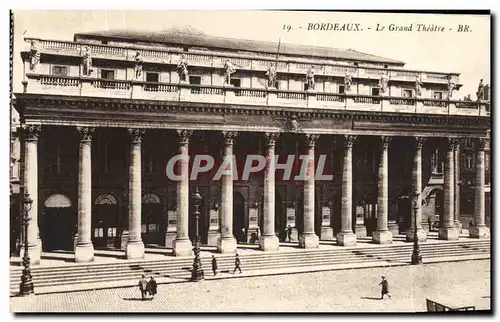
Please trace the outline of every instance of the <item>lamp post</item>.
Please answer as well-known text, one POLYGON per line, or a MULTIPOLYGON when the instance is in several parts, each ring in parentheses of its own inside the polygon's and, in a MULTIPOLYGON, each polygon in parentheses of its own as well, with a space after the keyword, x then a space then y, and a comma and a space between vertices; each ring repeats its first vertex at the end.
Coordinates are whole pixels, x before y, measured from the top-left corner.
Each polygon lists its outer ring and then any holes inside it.
POLYGON ((24 227, 24 236, 23 240, 24 244, 24 253, 22 261, 24 268, 22 272, 20 287, 20 291, 19 295, 24 296, 34 294, 34 285, 32 281, 32 278, 30 266, 30 261, 28 243, 28 224, 31 219, 29 216, 29 212, 31 209, 33 201, 29 196, 28 192, 26 192, 23 197, 22 204, 23 202, 23 215, 22 219, 24 227))
POLYGON ((196 221, 196 229, 195 244, 193 250, 195 255, 193 264, 192 271, 191 281, 199 281, 204 279, 204 273, 202 268, 202 264, 200 258, 199 232, 199 218, 200 214, 199 210, 200 202, 203 199, 198 190, 198 187, 196 187, 192 197, 193 202, 194 206, 194 214, 196 221))
POLYGON ((417 214, 420 207, 420 193, 414 188, 411 195, 412 197, 413 203, 414 221, 415 219, 414 226, 414 236, 413 251, 411 259, 411 264, 413 265, 417 265, 422 264, 422 257, 420 253, 418 236, 417 229, 417 214))

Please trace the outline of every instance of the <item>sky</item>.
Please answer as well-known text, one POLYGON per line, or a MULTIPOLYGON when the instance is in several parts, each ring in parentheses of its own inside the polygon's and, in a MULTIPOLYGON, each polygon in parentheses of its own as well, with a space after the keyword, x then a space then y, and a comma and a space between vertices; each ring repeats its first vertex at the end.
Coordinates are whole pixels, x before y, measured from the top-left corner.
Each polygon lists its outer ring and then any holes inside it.
POLYGON ((483 78, 486 84, 490 83, 490 16, 427 14, 320 12, 306 11, 182 11, 168 10, 140 11, 136 10, 34 11, 15 10, 14 15, 15 26, 14 33, 14 92, 21 91, 22 71, 19 51, 27 46, 23 39, 27 37, 72 41, 74 33, 118 29, 159 31, 174 27, 190 25, 208 35, 233 38, 248 39, 276 42, 281 38, 281 42, 350 49, 407 62, 404 68, 432 71, 461 73, 460 82, 464 85, 453 97, 462 97, 468 94, 475 96, 479 79, 483 78), (309 25, 314 23, 335 24, 359 24, 360 31, 308 30, 309 25), (417 31, 417 24, 432 25, 445 28, 443 32, 431 32, 417 31), (412 31, 389 31, 390 24, 401 26, 412 26, 412 31), (458 32, 459 25, 468 25, 470 32, 458 32), (288 24, 292 28, 287 31, 288 24))

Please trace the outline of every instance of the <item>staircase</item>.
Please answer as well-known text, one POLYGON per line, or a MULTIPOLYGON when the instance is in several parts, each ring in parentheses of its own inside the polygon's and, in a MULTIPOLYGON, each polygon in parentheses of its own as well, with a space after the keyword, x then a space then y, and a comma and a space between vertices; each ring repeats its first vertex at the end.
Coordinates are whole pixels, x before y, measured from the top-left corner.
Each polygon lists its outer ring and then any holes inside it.
MULTIPOLYGON (((32 267, 32 274, 37 294, 88 289, 89 285, 102 282, 107 286, 101 288, 110 288, 113 283, 129 286, 135 285, 141 274, 154 275, 160 284, 165 278, 169 282, 184 282, 190 278, 193 259, 189 256, 180 258, 168 258, 164 260, 130 261, 94 264, 75 264, 63 266, 43 267, 32 267)), ((378 266, 393 265, 406 265, 410 263, 413 247, 411 243, 407 243, 400 245, 341 247, 334 247, 330 249, 319 249, 309 250, 299 249, 291 251, 273 252, 258 252, 247 254, 240 254, 243 272, 259 271, 263 275, 269 275, 265 270, 287 269, 286 272, 310 270, 328 270, 332 265, 347 264, 354 268, 368 263, 379 264, 378 266)), ((473 254, 477 258, 490 258, 490 240, 467 240, 461 241, 434 243, 421 243, 420 250, 425 263, 442 261, 467 260, 473 254)), ((18 266, 10 266, 10 292, 13 296, 18 293, 22 268, 18 266)), ((227 255, 217 254, 219 271, 223 273, 234 270, 234 255, 227 255)), ((211 276, 211 257, 202 257, 201 261, 205 272, 205 276, 211 276)))

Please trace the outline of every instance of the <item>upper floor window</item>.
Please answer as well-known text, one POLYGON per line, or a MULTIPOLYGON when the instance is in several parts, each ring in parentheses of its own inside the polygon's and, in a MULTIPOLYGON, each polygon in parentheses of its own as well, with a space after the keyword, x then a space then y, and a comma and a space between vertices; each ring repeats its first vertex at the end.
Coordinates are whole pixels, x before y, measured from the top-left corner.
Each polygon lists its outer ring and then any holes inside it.
POLYGON ((241 79, 235 78, 231 78, 230 83, 232 85, 235 87, 241 87, 241 79))
POLYGON ((192 76, 189 76, 189 83, 193 85, 201 85, 201 76, 194 75, 190 75, 192 76))
POLYGON ((345 93, 345 86, 343 85, 339 85, 338 88, 338 93, 341 94, 345 93))
POLYGON ((380 92, 379 88, 375 87, 374 86, 371 90, 371 95, 376 96, 378 96, 380 92))
POLYGON ((146 81, 149 82, 159 82, 159 74, 154 72, 147 72, 146 75, 146 81))
POLYGON ((57 76, 67 76, 68 74, 68 70, 67 66, 54 65, 53 67, 52 65, 52 75, 57 76))
POLYGON ((433 99, 439 99, 439 100, 443 99, 443 92, 439 91, 434 91, 433 94, 433 99))
POLYGON ((112 80, 115 79, 115 72, 114 70, 102 69, 101 70, 101 78, 106 79, 112 80))
POLYGON ((485 153, 485 170, 488 171, 489 169, 490 157, 489 153, 485 153))
POLYGON ((473 139, 469 138, 466 138, 464 144, 465 142, 464 146, 465 144, 465 148, 470 149, 472 149, 474 147, 473 143, 473 139))
POLYGON ((402 96, 408 98, 412 98, 413 96, 413 90, 411 89, 403 89, 402 92, 402 96))

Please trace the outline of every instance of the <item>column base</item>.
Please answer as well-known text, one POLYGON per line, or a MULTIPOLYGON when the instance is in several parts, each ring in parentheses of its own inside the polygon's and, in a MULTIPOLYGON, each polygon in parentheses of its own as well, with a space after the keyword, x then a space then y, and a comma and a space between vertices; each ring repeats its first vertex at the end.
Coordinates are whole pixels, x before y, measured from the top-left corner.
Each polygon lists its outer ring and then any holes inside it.
POLYGON ((176 239, 174 240, 172 245, 173 249, 173 254, 176 256, 192 256, 193 254, 193 245, 190 239, 185 238, 187 239, 176 239))
POLYGON ((400 235, 399 234, 399 225, 394 221, 389 221, 388 224, 388 229, 390 233, 391 231, 392 236, 400 235))
POLYGON ((377 231, 373 232, 372 241, 378 244, 392 244, 393 240, 392 237, 393 237, 392 233, 388 230, 384 230, 386 231, 377 231))
POLYGON ((217 242, 217 246, 218 252, 222 254, 229 253, 236 253, 237 249, 237 244, 236 239, 232 236, 223 236, 225 237, 220 237, 217 242))
POLYGON ((460 235, 462 232, 463 227, 462 223, 458 220, 455 220, 454 222, 454 226, 457 230, 460 235))
POLYGON ((427 234, 429 233, 430 229, 429 224, 425 222, 422 222, 422 228, 426 233, 427 234))
MULTIPOLYGON (((417 233, 419 242, 424 242, 426 241, 427 235, 426 231, 422 228, 417 228, 417 233)), ((407 229, 406 236, 406 241, 410 241, 409 242, 414 240, 414 228, 411 227, 407 229)))
POLYGON ((442 240, 458 240, 459 238, 459 234, 455 227, 445 227, 440 229, 438 234, 438 238, 442 240))
POLYGON ((490 231, 488 227, 484 226, 480 227, 475 227, 469 231, 469 236, 473 238, 485 239, 489 239, 490 237, 490 231))
POLYGON ((319 237, 314 233, 304 233, 299 236, 299 247, 307 249, 312 248, 318 248, 319 246, 319 237))
MULTIPOLYGON (((36 265, 40 264, 41 256, 41 245, 31 245, 33 246, 28 246, 28 254, 30 258, 30 265, 36 265)), ((24 256, 24 245, 21 245, 20 254, 21 261, 24 256)))
POLYGON ((260 237, 259 243, 260 249, 264 251, 278 251, 279 249, 279 239, 274 234, 272 235, 264 236, 264 235, 260 237))
POLYGON ((218 241, 221 235, 220 232, 216 231, 209 231, 207 235, 207 245, 212 246, 217 246, 218 241))
POLYGON ((83 244, 81 245, 77 244, 75 248, 75 262, 80 263, 90 262, 94 261, 94 248, 92 243, 88 243, 90 244, 83 244))
POLYGON ((128 230, 124 230, 121 235, 120 238, 120 249, 126 251, 127 246, 129 238, 129 232, 128 230))
POLYGON ((333 228, 328 226, 326 227, 321 227, 320 238, 322 240, 334 240, 334 237, 333 228))
POLYGON ((176 232, 167 232, 165 235, 165 247, 169 248, 173 248, 173 244, 176 238, 177 234, 176 232))
POLYGON ((366 238, 367 236, 367 230, 365 225, 363 224, 357 224, 355 227, 355 234, 357 238, 366 238))
POLYGON ((126 246, 126 255, 127 259, 144 259, 145 251, 144 243, 142 241, 132 242, 129 241, 126 246))
MULTIPOLYGON (((341 246, 355 246, 357 243, 357 235, 351 231, 349 232, 339 232, 337 235, 337 244, 341 246)), ((366 234, 366 229, 365 232, 366 234)))

